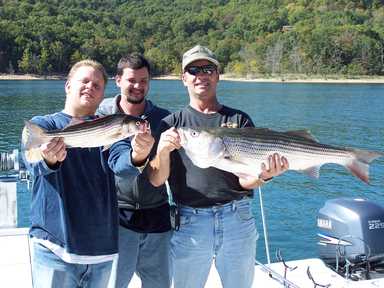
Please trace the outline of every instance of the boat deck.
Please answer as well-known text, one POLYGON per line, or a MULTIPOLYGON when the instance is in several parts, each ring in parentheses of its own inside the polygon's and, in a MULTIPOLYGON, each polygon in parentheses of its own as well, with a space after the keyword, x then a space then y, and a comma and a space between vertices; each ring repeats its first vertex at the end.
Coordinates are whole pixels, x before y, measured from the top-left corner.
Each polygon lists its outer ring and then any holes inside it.
MULTIPOLYGON (((1 287, 24 288, 28 288, 32 287, 28 231, 28 228, 16 228, 14 229, 0 229, 0 279, 1 287)), ((298 266, 295 270, 287 272, 287 279, 296 286, 290 286, 290 287, 311 288, 315 286, 311 279, 307 275, 307 269, 309 266, 311 274, 316 282, 323 285, 331 284, 330 288, 357 288, 384 287, 384 278, 356 282, 345 279, 331 270, 319 259, 303 259, 305 260, 289 261, 285 263, 290 267, 298 266)), ((284 267, 283 263, 279 262, 266 265, 255 265, 255 278, 253 287, 259 287, 278 288, 285 287, 277 279, 278 275, 274 276, 274 271, 280 275, 284 275, 284 267), (272 273, 268 273, 268 269, 273 269, 272 273)), ((220 280, 216 269, 212 266, 205 288, 221 287, 220 280)), ((140 279, 135 275, 128 288, 137 288, 141 287, 140 279)))
POLYGON ((28 228, 20 228, 14 229, 0 229, 0 280, 0 287, 25 288, 32 287, 32 282, 30 262, 28 230, 28 228))

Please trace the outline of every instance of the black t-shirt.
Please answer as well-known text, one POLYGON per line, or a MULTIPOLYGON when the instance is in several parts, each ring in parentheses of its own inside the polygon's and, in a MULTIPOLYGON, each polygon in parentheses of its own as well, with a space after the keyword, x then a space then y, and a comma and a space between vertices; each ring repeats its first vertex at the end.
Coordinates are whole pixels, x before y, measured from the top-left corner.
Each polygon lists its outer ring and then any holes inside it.
POLYGON ((168 231, 171 229, 170 220, 169 221, 170 212, 170 208, 168 202, 158 207, 147 209, 143 209, 133 210, 121 208, 119 210, 120 225, 126 228, 134 231, 140 233, 160 233, 168 231))
MULTIPOLYGON (((168 180, 172 193, 174 201, 180 204, 195 207, 207 207, 224 204, 234 200, 238 200, 245 196, 252 196, 252 191, 243 189, 240 185, 238 177, 231 173, 211 167, 204 169, 195 166, 188 157, 182 148, 171 153, 171 173, 168 180)), ((172 114, 163 119, 159 130, 164 131, 171 127, 187 127, 191 128, 204 127, 221 127, 225 125, 229 126, 234 124, 238 127, 253 127, 254 125, 250 117, 244 112, 224 106, 218 112, 211 114, 205 114, 195 110, 190 105, 180 111, 172 114)))

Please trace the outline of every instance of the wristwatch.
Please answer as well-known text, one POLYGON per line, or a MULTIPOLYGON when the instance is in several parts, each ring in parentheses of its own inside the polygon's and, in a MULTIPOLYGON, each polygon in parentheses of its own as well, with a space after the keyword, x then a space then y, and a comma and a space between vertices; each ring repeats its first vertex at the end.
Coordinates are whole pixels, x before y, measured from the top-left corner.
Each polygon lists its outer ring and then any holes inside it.
POLYGON ((269 182, 274 178, 272 177, 265 179, 259 178, 260 181, 262 185, 263 185, 269 182))

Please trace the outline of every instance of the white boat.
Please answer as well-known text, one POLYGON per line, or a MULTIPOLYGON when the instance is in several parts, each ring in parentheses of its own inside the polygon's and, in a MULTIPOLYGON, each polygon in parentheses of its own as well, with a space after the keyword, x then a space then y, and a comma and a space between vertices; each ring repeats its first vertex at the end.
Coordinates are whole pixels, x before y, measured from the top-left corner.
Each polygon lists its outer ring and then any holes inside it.
MULTIPOLYGON (((350 288, 354 287, 365 288, 371 288, 384 287, 384 278, 359 281, 354 281, 346 279, 326 266, 322 260, 318 259, 302 259, 304 260, 290 261, 284 263, 290 267, 298 267, 292 271, 287 272, 286 280, 284 280, 285 265, 281 262, 274 263, 267 265, 255 265, 255 275, 253 287, 266 287, 270 288, 293 287, 315 287, 350 288), (316 283, 325 286, 315 286, 314 282, 308 277, 307 272, 308 267, 316 283)), ((15 228, 13 229, 0 229, 0 277, 1 287, 10 288, 32 288, 32 282, 29 247, 28 228, 15 228)), ((205 288, 222 287, 216 269, 212 266, 205 288)), ((137 288, 141 287, 140 281, 138 277, 134 276, 128 288, 137 288)))
MULTIPOLYGON (((355 287, 368 288, 384 287, 384 251, 380 251, 384 244, 384 216, 380 209, 370 202, 365 202, 359 198, 345 201, 341 200, 331 201, 324 206, 317 218, 319 229, 322 229, 328 233, 319 233, 319 244, 323 246, 322 258, 304 259, 285 262, 282 258, 280 262, 265 264, 256 261, 253 287, 272 288, 284 287, 299 288, 314 287, 351 288, 355 287), (338 231, 333 229, 338 226, 343 227, 345 233, 348 229, 357 230, 361 235, 348 235, 350 239, 342 239, 336 235, 338 231), (335 263, 327 265, 323 260, 332 261, 328 254, 336 256, 336 247, 343 247, 345 254, 340 256, 340 262, 336 261, 336 270, 335 263), (365 212, 369 210, 367 214, 368 220, 358 215, 360 210, 365 212), (371 244, 370 239, 363 240, 364 237, 370 237, 369 232, 376 238, 371 244), (364 270, 364 266, 359 261, 370 265, 372 269, 364 270), (354 221, 344 221, 343 217, 352 217, 354 221), (377 271, 372 270, 376 264, 377 271), (359 227, 359 219, 363 223, 359 227), (352 211, 352 206, 357 211, 352 211)), ((8 177, 0 177, 0 226, 7 227, 0 230, 0 286, 7 288, 32 288, 31 261, 31 255, 29 245, 28 228, 14 228, 17 212, 15 206, 16 182, 26 178, 22 172, 8 177)), ((213 264, 205 288, 222 287, 218 273, 213 264)), ((141 287, 140 279, 135 275, 128 288, 136 288, 141 287)), ((262 216, 265 240, 267 240, 267 231, 264 217, 262 216)), ((268 241, 265 241, 267 255, 269 260, 268 241)), ((261 209, 263 214, 261 191, 259 191, 261 209)), ((9 167, 0 162, 0 168, 9 167)))

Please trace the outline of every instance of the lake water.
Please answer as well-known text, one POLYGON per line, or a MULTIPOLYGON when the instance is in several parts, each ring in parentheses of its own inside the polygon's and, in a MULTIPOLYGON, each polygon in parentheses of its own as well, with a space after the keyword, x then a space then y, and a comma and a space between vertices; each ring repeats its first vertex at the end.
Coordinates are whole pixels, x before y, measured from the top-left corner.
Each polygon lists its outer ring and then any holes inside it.
MULTIPOLYGON (((282 131, 286 130, 309 129, 318 140, 323 143, 363 148, 384 152, 384 85, 374 84, 303 84, 281 83, 261 83, 221 81, 219 85, 218 97, 222 103, 243 110, 251 116, 257 126, 266 127, 282 131)), ((287 260, 317 256, 316 235, 316 215, 326 200, 341 197, 360 197, 372 200, 384 205, 384 159, 380 158, 371 165, 371 185, 367 185, 349 174, 343 167, 329 164, 322 167, 320 179, 313 179, 295 172, 287 172, 262 188, 266 218, 268 227, 271 256, 280 247, 283 257, 287 260)), ((38 81, 4 81, 0 82, 0 152, 18 148, 20 134, 24 121, 35 115, 47 114, 62 109, 64 101, 64 81, 38 81)), ((188 103, 187 94, 180 80, 152 80, 149 98, 159 105, 175 111, 188 103)), ((28 226, 28 220, 30 194, 24 185, 19 185, 19 226, 28 226)), ((260 235, 257 251, 258 261, 266 262, 258 196, 255 191, 254 210, 260 235)), ((112 96, 118 92, 111 80, 106 91, 106 97, 112 96)))

